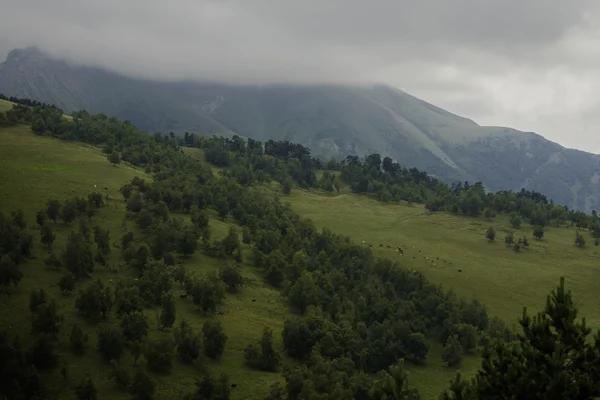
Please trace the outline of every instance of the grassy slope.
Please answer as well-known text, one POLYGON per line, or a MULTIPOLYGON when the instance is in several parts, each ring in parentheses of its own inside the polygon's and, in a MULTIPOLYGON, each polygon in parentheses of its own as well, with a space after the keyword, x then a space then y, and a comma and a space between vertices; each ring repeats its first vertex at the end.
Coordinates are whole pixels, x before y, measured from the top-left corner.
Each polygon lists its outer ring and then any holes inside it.
POLYGON ((10 101, 0 99, 0 112, 5 112, 13 108, 13 103, 9 102, 10 101))
MULTIPOLYGON (((57 301, 65 320, 59 336, 58 349, 69 370, 69 382, 64 383, 57 367, 49 380, 56 390, 76 384, 85 371, 90 371, 99 391, 99 398, 128 399, 129 395, 115 389, 105 376, 110 369, 100 358, 95 348, 97 326, 88 324, 78 317, 74 308, 75 295, 63 296, 55 286, 62 274, 44 267, 43 261, 47 251, 39 242, 39 233, 33 228, 35 212, 42 207, 49 198, 64 199, 76 195, 85 195, 94 190, 95 183, 102 192, 106 185, 112 200, 92 222, 110 229, 112 242, 119 242, 120 226, 124 213, 124 205, 117 189, 136 175, 146 177, 143 172, 124 165, 113 167, 98 150, 90 147, 32 135, 26 126, 0 130, 0 211, 7 212, 19 208, 24 210, 34 238, 34 258, 23 265, 24 277, 19 286, 11 291, 0 308, 0 328, 19 334, 25 344, 30 342, 30 313, 28 309, 29 294, 32 290, 42 288, 57 301), (68 349, 68 334, 73 324, 78 324, 87 331, 90 339, 87 354, 81 358, 73 356, 68 349)), ((244 267, 242 272, 248 282, 240 293, 228 296, 220 310, 224 313, 215 317, 220 319, 229 338, 224 355, 218 363, 203 360, 200 366, 191 367, 183 365, 175 356, 173 374, 166 376, 155 375, 155 379, 159 382, 157 398, 175 398, 192 389, 202 366, 227 373, 231 381, 239 385, 232 393, 232 399, 263 398, 272 383, 281 379, 279 374, 267 374, 253 371, 243 366, 243 351, 247 344, 260 338, 263 327, 268 326, 275 330, 275 339, 279 344, 283 318, 287 311, 280 299, 279 292, 265 286, 252 268, 244 267)), ((199 330, 205 318, 195 308, 189 299, 178 299, 178 319, 186 318, 199 330)), ((197 253, 193 258, 184 261, 188 271, 203 273, 217 267, 217 261, 197 253)), ((79 227, 76 221, 68 227, 59 222, 55 226, 57 237, 55 248, 58 253, 62 249, 68 232, 79 227)), ((100 267, 93 274, 94 279, 101 278, 106 282, 131 275, 131 271, 124 269, 115 275, 100 267)), ((171 334, 169 330, 163 333, 157 331, 154 310, 147 310, 151 338, 171 334)), ((212 218, 213 237, 226 236, 228 223, 212 218)), ((120 264, 120 250, 113 248, 112 264, 120 264)), ((58 398, 72 398, 72 391, 64 390, 58 398)), ((129 366, 133 363, 127 354, 121 364, 129 366)), ((107 323, 119 323, 113 315, 107 323)), ((176 296, 184 291, 175 285, 176 296)), ((78 285, 78 289, 90 283, 84 282, 78 285)))
MULTIPOLYGON (((324 196, 314 192, 295 191, 288 199, 296 211, 312 219, 319 225, 350 236, 356 240, 372 244, 376 254, 394 259, 404 266, 423 271, 429 280, 452 288, 461 296, 477 298, 486 305, 491 315, 500 317, 510 324, 515 323, 525 305, 533 311, 539 310, 545 303, 546 294, 558 283, 559 276, 564 275, 582 312, 591 326, 600 327, 600 311, 597 307, 595 289, 600 282, 600 276, 597 264, 599 250, 588 236, 588 246, 582 250, 573 245, 575 229, 571 228, 546 228, 544 240, 530 239, 531 249, 517 253, 503 245, 505 232, 511 230, 507 218, 499 217, 492 221, 460 217, 442 213, 430 214, 420 205, 413 206, 384 204, 357 195, 324 196), (488 243, 485 239, 485 231, 490 226, 494 226, 498 232, 496 242, 488 243), (407 249, 402 256, 394 250, 400 245, 407 249), (393 248, 387 249, 388 243, 393 248)), ((526 235, 532 239, 531 226, 525 225, 514 235, 526 235)))
MULTIPOLYGON (((514 324, 524 304, 536 311, 542 306, 547 292, 556 284, 559 275, 565 275, 588 322, 593 326, 600 327, 600 311, 594 308, 594 288, 600 280, 596 271, 597 250, 592 246, 579 250, 572 245, 574 229, 548 228, 543 242, 532 240, 531 249, 518 254, 502 245, 503 231, 509 225, 503 217, 491 222, 448 215, 426 213, 422 206, 386 205, 361 196, 349 195, 344 186, 339 197, 316 192, 295 190, 287 199, 299 213, 314 220, 317 224, 351 236, 358 242, 365 240, 377 254, 397 260, 404 266, 422 270, 431 281, 451 287, 462 296, 477 298, 487 305, 490 313, 514 324), (498 230, 497 243, 487 243, 484 238, 485 229, 491 224, 498 230), (403 257, 393 250, 400 245, 407 249, 403 257)), ((5 212, 21 207, 33 226, 33 214, 50 198, 62 199, 75 195, 87 195, 96 183, 101 190, 106 186, 113 201, 93 222, 111 229, 113 241, 118 241, 124 206, 116 190, 136 175, 144 176, 143 172, 124 165, 113 168, 96 148, 32 135, 25 126, 0 130, 0 210, 5 212)), ((265 286, 253 268, 245 266, 243 272, 249 282, 240 294, 227 296, 219 315, 229 339, 224 356, 219 363, 203 361, 202 365, 227 373, 238 386, 232 393, 234 399, 261 398, 271 384, 280 379, 280 375, 255 372, 243 366, 243 350, 248 343, 258 339, 264 326, 272 326, 279 344, 283 318, 289 314, 278 292, 265 286)), ((25 278, 7 299, 4 307, 0 308, 0 327, 27 334, 29 327, 28 294, 33 289, 43 287, 57 300, 66 318, 60 337, 59 348, 70 370, 70 386, 79 380, 83 370, 92 370, 102 398, 128 398, 127 394, 117 391, 105 376, 108 369, 95 350, 95 326, 85 324, 76 314, 72 304, 75 296, 62 296, 54 286, 61 274, 44 268, 45 249, 38 242, 35 246, 37 259, 24 264, 25 278), (68 333, 73 323, 85 326, 90 336, 90 349, 83 359, 74 358, 68 350, 68 333)), ((424 399, 433 399, 445 388, 456 371, 442 367, 440 360, 441 346, 433 344, 427 365, 420 367, 410 366, 410 383, 420 390, 424 399)), ((201 368, 184 366, 176 359, 173 374, 155 377, 159 383, 159 396, 170 398, 191 389, 201 368)), ((185 317, 199 329, 204 319, 189 301, 178 298, 178 318, 185 317)), ((205 272, 217 266, 213 259, 198 254, 184 263, 190 271, 205 272)), ((216 237, 225 236, 228 224, 213 218, 210 223, 216 237)), ((59 222, 56 249, 62 248, 66 234, 78 226, 64 227, 59 222)), ((478 365, 477 357, 468 357, 461 368, 467 375, 474 372, 478 365)), ((125 269, 115 276, 100 268, 93 276, 107 280, 129 275, 125 269)), ((154 311, 147 310, 153 338, 165 333, 156 331, 154 311)), ((195 149, 184 149, 190 156, 202 159, 202 152, 195 149)), ((113 249, 113 263, 119 263, 119 249, 113 249)), ((57 369, 56 386, 63 385, 57 369)), ((517 234, 531 234, 528 226, 517 234)), ((128 355, 122 364, 131 365, 128 355)), ((71 392, 63 392, 62 398, 70 397, 71 392)), ((37 241, 37 231, 31 231, 37 241)))

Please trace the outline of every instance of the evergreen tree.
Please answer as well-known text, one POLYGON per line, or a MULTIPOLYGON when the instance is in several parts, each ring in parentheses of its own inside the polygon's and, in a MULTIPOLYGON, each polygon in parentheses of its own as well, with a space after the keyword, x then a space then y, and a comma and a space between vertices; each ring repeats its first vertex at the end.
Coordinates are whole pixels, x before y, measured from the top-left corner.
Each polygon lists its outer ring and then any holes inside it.
POLYGON ((481 368, 471 382, 464 382, 458 377, 446 393, 447 399, 458 398, 465 393, 474 393, 474 398, 497 399, 517 399, 526 398, 549 399, 592 399, 600 396, 600 331, 590 340, 591 329, 586 326, 585 318, 578 319, 578 312, 570 291, 565 289, 564 278, 561 277, 559 286, 551 292, 547 299, 544 311, 533 317, 529 316, 525 308, 519 322, 521 329, 516 341, 511 343, 504 340, 496 340, 483 348, 481 368))
POLYGON ((463 349, 461 345, 457 335, 452 335, 448 337, 448 338, 445 346, 442 353, 442 361, 446 363, 448 367, 458 366, 462 360, 463 354, 463 349))
POLYGON ((161 303, 161 309, 159 317, 160 329, 168 328, 172 327, 176 319, 176 306, 175 301, 171 293, 164 293, 161 303))

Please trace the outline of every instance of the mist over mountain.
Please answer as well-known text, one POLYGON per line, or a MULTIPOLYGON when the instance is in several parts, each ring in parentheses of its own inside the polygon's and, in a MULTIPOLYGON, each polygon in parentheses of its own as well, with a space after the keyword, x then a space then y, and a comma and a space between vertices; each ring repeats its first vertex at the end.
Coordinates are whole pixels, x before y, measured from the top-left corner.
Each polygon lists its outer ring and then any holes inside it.
POLYGON ((67 112, 83 109, 129 120, 141 129, 148 131, 194 132, 206 135, 239 135, 264 141, 269 139, 288 140, 308 146, 316 156, 342 158, 348 155, 362 156, 376 152, 394 159, 407 166, 415 166, 446 181, 466 180, 483 182, 487 189, 494 190, 525 188, 542 192, 557 203, 588 211, 600 207, 600 156, 577 150, 567 149, 535 133, 518 131, 510 128, 481 126, 469 119, 451 113, 392 87, 381 85, 232 85, 196 82, 161 82, 132 78, 97 68, 82 66, 51 57, 33 48, 13 50, 0 66, 0 92, 10 96, 25 97, 57 105, 67 112))

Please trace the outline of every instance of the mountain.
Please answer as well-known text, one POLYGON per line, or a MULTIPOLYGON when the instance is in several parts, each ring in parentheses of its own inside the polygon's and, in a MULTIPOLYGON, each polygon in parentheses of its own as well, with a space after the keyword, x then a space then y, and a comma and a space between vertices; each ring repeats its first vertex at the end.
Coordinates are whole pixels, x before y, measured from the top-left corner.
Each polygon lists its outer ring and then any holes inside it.
POLYGON ((130 121, 140 128, 149 132, 159 130, 181 134, 186 131, 204 134, 231 135, 236 134, 261 140, 276 139, 297 142, 309 147, 315 156, 343 158, 348 155, 362 156, 375 152, 388 156, 407 166, 415 166, 446 181, 466 180, 482 181, 489 190, 516 189, 525 188, 542 192, 557 203, 588 211, 600 207, 600 156, 576 150, 567 149, 534 133, 518 131, 510 128, 481 126, 469 119, 458 116, 394 88, 381 85, 348 86, 332 85, 309 85, 235 86, 213 83, 189 82, 159 82, 128 77, 97 68, 78 65, 47 55, 34 48, 13 50, 0 66, 0 92, 10 96, 25 97, 57 105, 67 112, 84 109, 94 113, 100 112, 130 121))

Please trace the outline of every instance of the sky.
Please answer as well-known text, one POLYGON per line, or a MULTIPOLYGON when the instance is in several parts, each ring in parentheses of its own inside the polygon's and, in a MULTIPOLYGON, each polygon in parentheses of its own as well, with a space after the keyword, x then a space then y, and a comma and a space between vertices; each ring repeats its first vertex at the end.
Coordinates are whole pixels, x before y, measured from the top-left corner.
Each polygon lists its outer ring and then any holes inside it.
POLYGON ((210 80, 231 83, 386 83, 483 125, 509 126, 524 131, 534 131, 565 146, 600 153, 600 46, 600 2, 593 0, 213 0, 52 0, 20 0, 4 3, 0 17, 0 57, 4 58, 11 49, 35 45, 48 52, 90 65, 100 66, 128 75, 161 80, 210 80))

